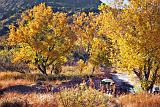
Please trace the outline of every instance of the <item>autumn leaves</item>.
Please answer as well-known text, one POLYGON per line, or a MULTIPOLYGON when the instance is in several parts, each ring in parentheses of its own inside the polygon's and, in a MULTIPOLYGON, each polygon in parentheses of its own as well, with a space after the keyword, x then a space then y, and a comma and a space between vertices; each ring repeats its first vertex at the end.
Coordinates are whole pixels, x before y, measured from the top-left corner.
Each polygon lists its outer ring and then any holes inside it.
POLYGON ((14 54, 14 58, 18 59, 17 61, 26 61, 34 65, 44 74, 46 74, 47 67, 51 65, 57 65, 62 63, 65 62, 66 58, 65 58, 69 51, 71 50, 76 39, 76 37, 71 29, 71 27, 68 23, 67 16, 65 13, 53 13, 51 7, 46 7, 44 3, 39 5, 34 7, 34 8, 27 11, 23 13, 22 17, 18 22, 18 27, 16 27, 12 25, 10 29, 9 39, 8 39, 10 43, 14 43, 13 44, 18 46, 17 51, 19 54, 14 54))
POLYGON ((106 67, 111 66, 123 68, 123 70, 127 70, 131 71, 136 68, 143 78, 147 74, 148 76, 143 80, 151 83, 155 83, 155 77, 157 80, 157 76, 159 72, 160 61, 159 57, 160 53, 160 47, 159 43, 160 39, 160 32, 159 27, 160 29, 159 21, 160 23, 158 1, 141 1, 143 0, 133 1, 131 0, 129 5, 125 8, 121 9, 114 9, 108 6, 104 5, 99 6, 100 13, 77 13, 71 16, 67 16, 67 14, 59 12, 53 14, 51 7, 46 7, 45 4, 41 4, 23 13, 21 18, 18 22, 18 27, 13 25, 10 26, 9 41, 12 45, 16 45, 18 54, 15 54, 14 57, 18 61, 26 61, 30 64, 35 65, 42 73, 46 74, 46 71, 49 66, 58 66, 58 67, 64 64, 71 55, 71 51, 75 50, 84 51, 90 57, 85 63, 89 63, 96 67, 102 65, 106 67), (152 61, 149 64, 148 61, 152 61))

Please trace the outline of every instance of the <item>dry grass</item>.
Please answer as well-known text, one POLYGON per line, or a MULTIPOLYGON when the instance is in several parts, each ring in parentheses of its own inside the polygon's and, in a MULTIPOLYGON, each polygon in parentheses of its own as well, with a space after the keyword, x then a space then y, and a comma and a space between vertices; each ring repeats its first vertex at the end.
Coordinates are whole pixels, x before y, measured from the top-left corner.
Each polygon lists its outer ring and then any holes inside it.
POLYGON ((116 102, 113 103, 113 102, 109 104, 109 103, 112 99, 112 97, 102 92, 91 88, 83 87, 84 88, 76 86, 78 87, 74 88, 66 89, 62 91, 57 94, 57 98, 58 98, 60 103, 59 105, 63 107, 109 107, 107 106, 112 107, 114 105, 116 105, 116 102))
POLYGON ((95 71, 92 75, 92 71, 93 67, 89 65, 85 67, 84 68, 82 72, 80 72, 77 67, 78 66, 63 66, 62 68, 62 72, 60 73, 66 76, 74 76, 83 77, 87 75, 91 75, 94 76, 99 75, 103 75, 103 73, 99 71, 101 70, 99 68, 95 70, 95 71))
MULTIPOLYGON (((15 106, 16 107, 54 107, 98 107, 104 107, 108 106, 110 107, 114 105, 118 107, 156 107, 160 107, 160 95, 156 95, 144 93, 141 93, 133 95, 132 94, 121 96, 117 98, 119 102, 119 106, 118 105, 113 98, 111 98, 105 94, 97 90, 90 88, 78 86, 77 87, 68 89, 65 89, 58 93, 54 94, 49 93, 43 94, 30 93, 30 94, 7 93, 3 94, 5 95, 0 96, 0 107, 11 107, 11 105, 15 106)), ((0 72, 0 89, 3 88, 16 85, 29 85, 35 83, 38 79, 42 80, 47 78, 41 75, 35 74, 24 74, 16 72, 0 72)), ((47 81, 45 82, 49 82, 55 84, 61 84, 62 80, 58 80, 54 81, 52 80, 56 77, 49 75, 47 81), (49 79, 53 81, 48 81, 49 79)))
POLYGON ((16 79, 23 79, 23 76, 24 74, 17 72, 0 72, 0 80, 9 80, 13 79, 11 80, 16 79))
MULTIPOLYGON (((10 87, 8 86, 21 85, 28 85, 34 83, 38 81, 45 81, 56 84, 62 84, 60 83, 65 82, 69 80, 73 77, 75 76, 78 77, 83 77, 90 74, 85 73, 81 74, 78 74, 80 73, 74 71, 75 69, 75 67, 63 67, 63 72, 59 75, 53 75, 49 74, 48 76, 45 76, 41 74, 35 74, 37 73, 32 74, 28 73, 10 72, 0 72, 0 89, 3 88, 10 87)), ((96 71, 94 75, 99 75, 101 74, 97 74, 97 73, 96 71)))
MULTIPOLYGON (((38 74, 24 74, 17 72, 0 72, 0 89, 6 88, 11 86, 20 85, 28 85, 36 83, 38 81, 45 81, 46 83, 55 84, 60 84, 64 81, 57 80, 55 78, 57 77, 51 76, 51 75, 46 78, 45 76, 38 74)), ((65 81, 67 80, 63 80, 65 81)))
POLYGON ((19 85, 28 85, 34 83, 34 81, 32 81, 32 79, 27 78, 29 79, 23 79, 27 77, 27 75, 17 72, 0 72, 0 89, 5 88, 10 86, 19 85))
POLYGON ((101 92, 91 88, 82 89, 78 88, 73 88, 69 89, 65 89, 61 92, 53 94, 51 93, 39 94, 35 93, 27 94, 7 93, 1 96, 0 101, 0 107, 107 107, 109 104, 109 100, 112 98, 109 98, 109 96, 101 92), (10 106, 11 105, 13 106, 10 106))
POLYGON ((120 97, 119 100, 122 106, 123 107, 160 107, 160 96, 158 93, 157 95, 145 93, 141 93, 133 95, 131 94, 123 96, 120 97))
POLYGON ((13 72, 0 72, 0 80, 13 80, 24 79, 30 81, 37 81, 39 79, 43 79, 44 81, 45 77, 39 74, 31 74, 27 73, 13 72))
POLYGON ((26 95, 22 94, 13 93, 10 93, 6 94, 2 96, 1 95, 0 102, 0 107, 58 107, 57 102, 53 94, 47 93, 49 94, 38 94, 34 93, 30 94, 24 94, 26 95))

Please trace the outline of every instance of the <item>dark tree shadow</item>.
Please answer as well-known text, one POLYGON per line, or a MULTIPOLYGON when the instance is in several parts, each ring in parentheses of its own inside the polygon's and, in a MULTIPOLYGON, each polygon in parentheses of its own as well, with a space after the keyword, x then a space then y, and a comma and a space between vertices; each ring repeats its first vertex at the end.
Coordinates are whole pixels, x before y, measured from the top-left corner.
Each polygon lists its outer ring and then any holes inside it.
MULTIPOLYGON (((45 86, 41 84, 42 85, 33 84, 35 85, 20 85, 10 86, 6 88, 0 90, 0 94, 6 93, 13 92, 24 94, 33 93, 46 93, 47 91, 46 92, 46 88, 45 86)), ((69 78, 67 82, 64 82, 61 84, 60 85, 50 84, 52 88, 53 89, 49 92, 54 92, 52 93, 58 92, 65 88, 72 88, 77 86, 82 83, 82 81, 84 78, 82 77, 72 77, 70 80, 69 78)), ((94 82, 96 90, 97 89, 99 89, 99 84, 101 80, 100 78, 96 77, 92 77, 93 82, 94 82)), ((87 78, 85 78, 85 80, 88 86, 90 84, 88 83, 89 79, 88 76, 87 78)), ((48 83, 47 85, 49 85, 48 83)))
MULTIPOLYGON (((23 94, 32 93, 46 93, 46 89, 43 85, 39 85, 37 86, 36 84, 31 86, 24 85, 20 85, 10 86, 6 88, 0 90, 0 94, 11 92, 15 92, 23 94)), ((83 80, 85 79, 86 82, 89 87, 89 77, 80 77, 76 76, 74 77, 73 77, 69 79, 69 77, 67 77, 67 82, 64 82, 61 84, 60 85, 50 84, 52 88, 50 92, 56 93, 54 92, 59 92, 65 88, 72 88, 77 86, 82 83, 83 80)), ((115 76, 113 72, 112 75, 110 79, 111 79, 115 82, 117 90, 119 90, 123 93, 127 93, 125 92, 130 93, 134 87, 134 86, 127 82, 122 79, 120 79, 116 74, 115 76)), ((106 78, 108 77, 102 76, 104 77, 93 76, 91 77, 94 83, 95 89, 100 89, 100 84, 102 79, 106 78)))
POLYGON ((16 85, 14 86, 10 86, 6 88, 2 89, 3 93, 10 92, 15 92, 24 94, 27 93, 36 92, 36 88, 30 87, 32 86, 20 85, 16 85))
MULTIPOLYGON (((84 78, 80 77, 73 77, 70 81, 66 82, 65 82, 61 84, 57 87, 58 93, 61 89, 68 88, 72 88, 77 86, 82 83, 83 79, 85 79, 87 87, 88 85, 89 87, 89 77, 84 78)), ((95 89, 100 89, 100 83, 102 79, 98 77, 91 77, 94 83, 95 89)))
POLYGON ((1 92, 4 92, 2 94, 6 93, 13 92, 24 94, 32 93, 36 92, 37 93, 43 93, 47 90, 45 88, 41 86, 37 87, 33 86, 19 85, 14 85, 16 86, 10 86, 6 88, 2 89, 1 88, 1 92))

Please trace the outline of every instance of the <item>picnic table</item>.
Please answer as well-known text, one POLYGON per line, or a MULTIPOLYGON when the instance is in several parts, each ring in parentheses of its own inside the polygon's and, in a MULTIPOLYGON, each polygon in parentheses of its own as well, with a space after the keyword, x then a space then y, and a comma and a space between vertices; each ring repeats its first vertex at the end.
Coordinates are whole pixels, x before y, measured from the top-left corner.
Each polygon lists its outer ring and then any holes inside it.
POLYGON ((101 86, 103 91, 108 94, 113 94, 115 90, 115 85, 113 80, 106 78, 102 80, 101 81, 101 86))

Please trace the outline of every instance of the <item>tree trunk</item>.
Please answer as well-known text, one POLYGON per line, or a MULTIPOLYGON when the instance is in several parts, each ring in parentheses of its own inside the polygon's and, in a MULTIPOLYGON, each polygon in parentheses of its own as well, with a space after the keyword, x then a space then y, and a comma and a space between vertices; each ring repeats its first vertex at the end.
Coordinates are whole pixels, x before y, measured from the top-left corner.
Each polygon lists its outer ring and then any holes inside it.
POLYGON ((39 65, 38 63, 38 68, 42 74, 47 75, 46 70, 46 66, 42 65, 44 64, 39 65))
POLYGON ((159 67, 159 63, 154 70, 151 80, 149 81, 149 76, 151 75, 150 72, 151 68, 149 68, 149 71, 143 76, 145 77, 144 80, 148 81, 149 83, 150 81, 150 83, 148 87, 144 87, 147 92, 152 92, 152 90, 157 78, 159 67), (145 76, 148 75, 147 77, 145 76))
POLYGON ((157 78, 159 67, 159 65, 157 65, 157 66, 154 73, 153 74, 151 84, 149 88, 149 91, 153 92, 152 91, 152 90, 157 78))
POLYGON ((150 58, 146 64, 145 62, 145 66, 144 64, 143 69, 138 69, 140 70, 133 69, 134 72, 140 80, 141 81, 143 81, 147 83, 149 85, 143 85, 146 83, 142 83, 141 85, 143 90, 147 91, 148 92, 152 92, 152 90, 157 78, 159 67, 159 63, 157 63, 157 67, 156 65, 154 69, 152 62, 152 61, 150 58), (149 76, 150 78, 152 73, 152 77, 150 80, 149 76), (153 71, 153 73, 150 72, 153 71))
POLYGON ((93 75, 95 71, 95 67, 96 69, 95 65, 92 70, 91 76, 92 75, 93 75))
POLYGON ((51 71, 50 71, 52 75, 55 68, 52 64, 51 71))
POLYGON ((141 70, 135 69, 133 69, 133 71, 139 79, 140 80, 144 79, 142 77, 142 75, 141 70))

